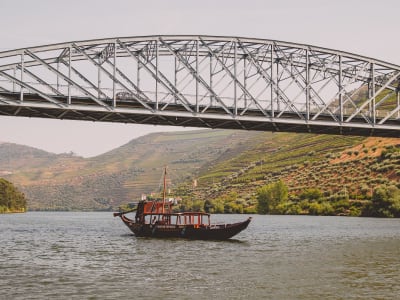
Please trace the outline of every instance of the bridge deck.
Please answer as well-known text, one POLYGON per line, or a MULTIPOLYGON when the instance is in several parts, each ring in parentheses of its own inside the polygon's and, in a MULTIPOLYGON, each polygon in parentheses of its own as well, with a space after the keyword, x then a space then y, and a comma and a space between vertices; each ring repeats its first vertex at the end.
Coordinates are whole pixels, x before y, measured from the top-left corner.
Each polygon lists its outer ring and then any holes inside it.
MULTIPOLYGON (((360 117, 353 118, 351 122, 338 126, 332 126, 332 116, 320 113, 314 121, 299 120, 299 116, 292 112, 268 111, 269 114, 279 115, 279 118, 266 117, 258 110, 246 110, 242 116, 240 108, 236 117, 227 116, 225 111, 220 107, 209 107, 205 112, 201 113, 205 106, 198 106, 199 113, 189 113, 183 106, 176 104, 168 104, 163 109, 155 110, 150 113, 137 101, 133 99, 127 100, 117 100, 116 107, 109 109, 100 106, 87 97, 73 97, 69 105, 67 96, 51 96, 67 107, 49 106, 46 100, 36 94, 24 94, 24 101, 19 106, 11 105, 0 105, 0 115, 60 119, 142 124, 193 127, 203 127, 217 129, 231 129, 278 132, 290 132, 347 135, 364 136, 399 137, 400 133, 400 119, 389 120, 383 128, 370 128, 364 119, 360 117), (393 129, 388 129, 388 124, 393 126, 393 129)), ((0 93, 0 97, 5 97, 10 100, 19 101, 20 93, 0 93)), ((111 107, 112 99, 102 100, 111 107)), ((194 106, 190 107, 194 110, 198 109, 194 106)), ((310 119, 315 116, 310 113, 310 119)), ((163 107, 161 102, 158 107, 163 107)), ((153 102, 148 104, 155 106, 153 102)))

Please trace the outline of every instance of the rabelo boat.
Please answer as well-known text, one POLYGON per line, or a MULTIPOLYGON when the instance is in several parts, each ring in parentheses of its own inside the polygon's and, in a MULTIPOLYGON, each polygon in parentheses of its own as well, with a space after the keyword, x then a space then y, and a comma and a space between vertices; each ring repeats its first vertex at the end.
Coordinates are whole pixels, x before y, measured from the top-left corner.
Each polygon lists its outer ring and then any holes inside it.
POLYGON ((210 219, 211 215, 203 212, 173 212, 172 208, 174 201, 166 201, 166 168, 164 174, 164 187, 162 200, 143 200, 138 202, 135 209, 136 213, 134 220, 127 217, 126 214, 133 211, 114 213, 114 217, 119 216, 127 227, 133 232, 136 237, 174 238, 180 238, 204 240, 224 240, 229 239, 236 235, 247 227, 251 221, 251 217, 242 222, 227 224, 212 224, 210 219))

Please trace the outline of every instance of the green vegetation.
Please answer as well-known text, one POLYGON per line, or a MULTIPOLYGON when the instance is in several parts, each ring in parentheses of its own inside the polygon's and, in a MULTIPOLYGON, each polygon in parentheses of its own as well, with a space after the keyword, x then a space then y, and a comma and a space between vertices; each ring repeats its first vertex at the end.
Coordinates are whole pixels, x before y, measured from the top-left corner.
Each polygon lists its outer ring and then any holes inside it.
POLYGON ((282 181, 277 181, 276 183, 272 183, 259 189, 257 194, 258 202, 258 213, 285 214, 300 215, 298 214, 321 215, 334 215, 334 206, 324 198, 322 193, 320 190, 313 188, 307 189, 297 196, 293 195, 288 199, 288 189, 282 181))
POLYGON ((17 190, 12 183, 0 177, 0 213, 24 212, 26 211, 26 200, 24 194, 17 190))
POLYGON ((296 215, 300 214, 317 215, 342 215, 359 216, 382 217, 400 217, 400 189, 395 186, 379 186, 374 191, 371 201, 350 201, 347 194, 340 197, 325 197, 320 189, 311 188, 306 190, 297 196, 294 195, 288 200, 287 188, 282 181, 279 181, 260 188, 257 192, 258 206, 257 212, 261 214, 289 214, 296 215))
POLYGON ((280 180, 278 181, 262 187, 258 189, 257 194, 258 205, 257 208, 258 213, 263 214, 271 213, 271 214, 275 213, 279 213, 281 208, 280 207, 286 203, 288 198, 288 189, 286 185, 280 180))
POLYGON ((381 186, 374 190, 371 203, 369 203, 364 212, 364 216, 381 217, 400 217, 400 189, 395 186, 391 185, 392 186, 381 186))

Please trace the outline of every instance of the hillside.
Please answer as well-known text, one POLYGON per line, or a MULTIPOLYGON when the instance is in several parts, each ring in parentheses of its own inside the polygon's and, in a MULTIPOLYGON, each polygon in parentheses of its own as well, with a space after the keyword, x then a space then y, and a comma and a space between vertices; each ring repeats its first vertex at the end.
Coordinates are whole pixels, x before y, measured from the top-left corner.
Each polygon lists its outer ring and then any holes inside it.
POLYGON ((186 201, 186 209, 196 204, 198 208, 203 209, 205 200, 222 203, 222 211, 254 212, 256 207, 256 191, 263 186, 281 180, 288 186, 290 199, 294 199, 307 189, 318 189, 327 198, 336 198, 344 194, 350 201, 366 201, 371 198, 373 191, 381 185, 399 185, 400 177, 400 157, 397 150, 400 144, 400 139, 369 138, 327 135, 211 130, 198 130, 190 132, 162 133, 151 134, 134 140, 118 148, 99 156, 87 159, 68 154, 54 155, 40 150, 13 144, 0 144, 0 174, 17 185, 27 196, 29 209, 71 209, 75 210, 90 209, 109 209, 139 199, 142 193, 147 194, 159 190, 163 166, 168 165, 171 175, 172 189, 186 201), (230 201, 234 202, 233 206, 241 208, 234 210, 223 206, 230 201), (193 182, 196 178, 197 185, 193 188, 193 182))
POLYGON ((189 132, 163 133, 151 134, 134 140, 118 148, 99 156, 87 159, 66 154, 56 155, 28 147, 12 144, 0 144, 0 157, 8 157, 0 161, 0 174, 20 187, 27 194, 29 209, 74 209, 108 209, 130 201, 137 200, 142 194, 157 191, 159 187, 163 167, 168 164, 171 175, 171 179, 173 184, 192 178, 199 168, 218 160, 232 152, 244 149, 249 146, 248 140, 260 133, 241 132, 217 130, 198 130, 189 132))
POLYGON ((16 170, 27 166, 32 167, 38 167, 42 168, 47 166, 51 164, 58 156, 39 149, 11 143, 0 143, 0 165, 3 172, 7 170, 16 170))
MULTIPOLYGON (((400 189, 400 139, 392 138, 371 138, 349 137, 327 135, 293 134, 282 133, 269 136, 266 132, 264 138, 252 148, 231 159, 221 161, 208 170, 199 174, 197 188, 192 190, 188 184, 183 190, 192 198, 207 200, 212 199, 217 203, 223 204, 222 210, 228 212, 233 207, 235 212, 254 212, 257 204, 256 193, 259 188, 282 180, 288 188, 289 196, 294 202, 299 201, 299 195, 310 190, 321 193, 319 204, 323 198, 333 201, 346 199, 345 206, 350 207, 351 203, 358 202, 358 206, 367 205, 375 190, 382 186, 396 186, 400 189)), ((351 212, 340 211, 341 214, 347 214, 351 212)), ((362 213, 358 211, 353 214, 362 213)))

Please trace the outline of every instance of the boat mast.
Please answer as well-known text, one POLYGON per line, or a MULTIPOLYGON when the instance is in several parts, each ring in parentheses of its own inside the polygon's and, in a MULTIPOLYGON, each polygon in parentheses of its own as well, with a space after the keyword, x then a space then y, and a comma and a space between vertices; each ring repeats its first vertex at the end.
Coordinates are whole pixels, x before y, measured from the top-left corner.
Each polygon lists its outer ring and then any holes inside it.
POLYGON ((167 171, 167 167, 165 167, 164 172, 163 190, 163 199, 162 212, 164 215, 165 211, 165 207, 166 191, 166 179, 167 171))

